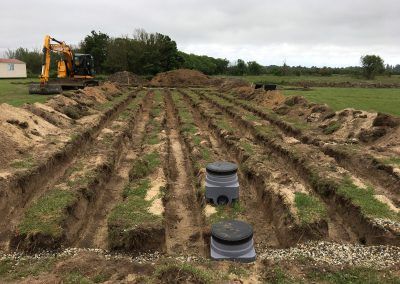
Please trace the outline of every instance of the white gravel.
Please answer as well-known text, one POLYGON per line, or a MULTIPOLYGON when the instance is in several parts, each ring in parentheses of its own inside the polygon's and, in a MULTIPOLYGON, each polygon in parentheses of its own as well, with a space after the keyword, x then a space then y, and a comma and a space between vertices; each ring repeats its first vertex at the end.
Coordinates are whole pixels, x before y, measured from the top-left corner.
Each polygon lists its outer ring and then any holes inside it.
MULTIPOLYGON (((295 247, 285 249, 261 248, 256 247, 257 260, 289 260, 304 259, 314 261, 314 265, 323 263, 329 265, 341 266, 346 265, 368 267, 373 267, 379 269, 388 268, 400 263, 400 247, 390 246, 366 246, 354 244, 341 244, 321 241, 319 242, 310 242, 299 245, 295 247)), ((94 253, 108 260, 125 260, 133 263, 154 265, 157 260, 168 260, 182 262, 203 262, 208 260, 199 256, 189 256, 185 255, 175 256, 168 256, 160 252, 144 253, 137 256, 116 253, 100 249, 68 248, 60 252, 55 252, 47 251, 36 254, 12 253, 4 253, 0 252, 0 261, 5 260, 12 260, 16 261, 33 260, 43 258, 58 258, 71 257, 80 253, 89 252, 94 253)))
POLYGON ((322 242, 311 242, 298 245, 298 246, 286 249, 267 249, 258 255, 260 259, 281 260, 291 260, 304 258, 312 260, 318 263, 324 263, 330 265, 336 265, 341 266, 345 265, 369 267, 380 268, 387 268, 400 263, 400 247, 388 246, 367 246, 352 244, 340 244, 320 241, 322 242))

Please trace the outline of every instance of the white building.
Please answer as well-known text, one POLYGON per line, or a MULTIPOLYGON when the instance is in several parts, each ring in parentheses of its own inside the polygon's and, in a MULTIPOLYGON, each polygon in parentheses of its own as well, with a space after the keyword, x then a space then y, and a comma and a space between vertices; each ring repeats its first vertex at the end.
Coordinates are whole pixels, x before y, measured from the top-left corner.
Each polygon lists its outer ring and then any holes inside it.
POLYGON ((0 57, 0 79, 3 78, 25 78, 27 77, 26 64, 23 62, 19 60, 15 59, 1 59, 0 57))

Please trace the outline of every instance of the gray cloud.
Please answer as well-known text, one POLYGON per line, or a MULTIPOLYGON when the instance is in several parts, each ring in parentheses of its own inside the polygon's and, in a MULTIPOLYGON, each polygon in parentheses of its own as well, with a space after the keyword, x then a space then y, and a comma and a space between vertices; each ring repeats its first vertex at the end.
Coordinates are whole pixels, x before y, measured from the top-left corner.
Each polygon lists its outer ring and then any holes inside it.
POLYGON ((97 0, 58 2, 46 0, 32 1, 13 0, 0 4, 1 13, 0 22, 0 50, 22 46, 30 48, 40 48, 42 39, 46 33, 72 44, 76 44, 93 29, 105 32, 112 36, 131 35, 135 28, 142 28, 152 32, 159 32, 170 35, 184 51, 223 57, 233 60, 239 58, 250 60, 254 59, 264 64, 281 64, 285 59, 288 64, 321 65, 341 66, 358 64, 360 56, 367 53, 376 53, 381 55, 387 63, 394 64, 400 63, 400 39, 398 29, 400 25, 400 2, 396 0, 354 0, 350 1, 342 0, 331 1, 305 0, 301 1, 291 0, 272 1, 254 0, 245 1, 175 0, 166 1, 156 0, 139 1, 119 0, 109 1, 97 0))

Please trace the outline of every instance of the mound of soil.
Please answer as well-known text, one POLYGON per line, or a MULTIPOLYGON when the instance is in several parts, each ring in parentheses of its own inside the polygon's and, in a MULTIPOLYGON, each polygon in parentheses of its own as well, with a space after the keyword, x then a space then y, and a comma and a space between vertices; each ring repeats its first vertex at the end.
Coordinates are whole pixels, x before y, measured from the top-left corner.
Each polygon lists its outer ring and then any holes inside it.
POLYGON ((6 167, 13 160, 21 155, 26 154, 28 150, 34 147, 46 139, 51 135, 60 135, 60 129, 39 116, 38 116, 23 108, 19 108, 3 103, 0 107, 0 168, 6 167))
POLYGON ((151 80, 150 85, 154 86, 165 87, 178 87, 199 86, 209 86, 213 84, 213 80, 204 74, 200 72, 195 70, 185 69, 179 69, 177 70, 170 71, 163 73, 159 73, 151 80))
POLYGON ((60 127, 70 127, 72 123, 72 120, 67 116, 65 114, 58 111, 47 105, 39 103, 35 103, 33 104, 28 104, 23 107, 36 115, 37 115, 41 117, 52 124, 57 126, 60 127))
POLYGON ((80 91, 83 93, 83 94, 94 100, 94 101, 102 104, 108 101, 107 97, 101 89, 96 87, 87 87, 80 91))
POLYGON ((101 90, 105 92, 104 96, 105 95, 109 95, 108 94, 114 97, 121 94, 121 92, 119 88, 114 84, 109 82, 105 82, 105 83, 101 85, 101 90))
POLYGON ((221 83, 219 89, 219 90, 223 92, 232 91, 240 91, 248 93, 255 90, 251 85, 250 83, 246 81, 241 79, 231 78, 225 78, 221 83))
POLYGON ((120 71, 122 72, 117 72, 113 74, 108 77, 108 81, 121 85, 136 86, 143 85, 148 83, 148 81, 144 79, 133 73, 126 71, 120 71))

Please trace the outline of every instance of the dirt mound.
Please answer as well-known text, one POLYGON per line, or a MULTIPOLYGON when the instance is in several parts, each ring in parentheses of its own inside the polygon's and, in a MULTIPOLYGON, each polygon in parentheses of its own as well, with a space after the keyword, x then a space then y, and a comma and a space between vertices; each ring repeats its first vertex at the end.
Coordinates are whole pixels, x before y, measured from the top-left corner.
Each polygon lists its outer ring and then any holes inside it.
POLYGON ((7 165, 9 163, 19 155, 26 153, 27 150, 35 146, 43 140, 48 139, 49 135, 57 135, 60 133, 60 129, 42 118, 23 108, 17 108, 7 104, 0 104, 0 158, 1 166, 7 165))
POLYGON ((219 90, 220 91, 226 92, 227 91, 238 91, 236 92, 243 91, 250 92, 251 90, 255 91, 254 90, 249 82, 246 81, 241 79, 231 78, 225 78, 220 85, 219 90))
POLYGON ((87 87, 80 91, 84 94, 95 101, 99 103, 104 103, 108 101, 107 97, 101 89, 96 87, 87 87))
POLYGON ((151 81, 150 84, 153 86, 167 87, 171 87, 200 86, 208 86, 212 85, 213 81, 207 76, 199 71, 187 69, 180 69, 157 74, 151 81))
POLYGON ((106 95, 109 94, 112 96, 116 96, 120 94, 121 94, 121 92, 119 88, 114 84, 109 82, 106 82, 100 86, 101 90, 105 92, 106 95))
POLYGON ((47 121, 59 127, 70 127, 72 122, 70 118, 63 113, 60 112, 47 105, 39 103, 36 103, 32 104, 28 104, 23 107, 25 108, 36 115, 40 116, 41 117, 47 121))
POLYGON ((133 73, 127 71, 123 71, 121 72, 117 72, 109 76, 108 79, 111 82, 116 83, 120 85, 130 85, 134 86, 143 85, 148 83, 148 81, 144 79, 133 73))

